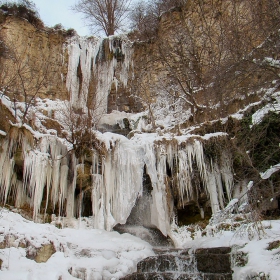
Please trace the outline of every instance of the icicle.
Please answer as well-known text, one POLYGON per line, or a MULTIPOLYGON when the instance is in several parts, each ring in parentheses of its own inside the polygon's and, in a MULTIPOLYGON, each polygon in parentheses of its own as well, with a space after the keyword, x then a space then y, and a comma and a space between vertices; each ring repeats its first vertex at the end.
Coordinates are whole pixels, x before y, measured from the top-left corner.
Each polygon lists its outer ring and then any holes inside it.
POLYGON ((59 198, 59 194, 60 176, 61 172, 62 174, 61 166, 61 162, 60 158, 58 158, 54 160, 53 161, 52 170, 53 168, 52 175, 52 185, 51 196, 51 200, 53 205, 53 209, 55 209, 55 205, 57 204, 59 198))
POLYGON ((67 165, 65 164, 61 166, 60 184, 59 195, 59 216, 61 216, 61 209, 63 209, 63 203, 66 196, 68 183, 67 179, 68 175, 68 171, 69 169, 67 165))
POLYGON ((68 186, 67 193, 67 197, 66 214, 67 218, 72 218, 74 217, 75 209, 75 197, 74 197, 76 185, 77 175, 77 160, 74 153, 72 155, 70 171, 70 176, 71 174, 72 178, 69 185, 68 186))
MULTIPOLYGON (((92 175, 93 182, 92 191, 92 196, 94 223, 96 227, 111 230, 116 223, 125 223, 135 203, 138 196, 142 194, 142 179, 144 163, 141 156, 142 151, 140 146, 131 146, 127 138, 119 136, 119 139, 115 140, 113 144, 114 146, 113 150, 108 152, 102 159, 102 165, 101 174, 96 173, 92 175)), ((99 172, 98 168, 98 159, 95 155, 95 163, 92 171, 99 172)))
POLYGON ((228 152, 223 150, 221 158, 221 162, 222 166, 221 167, 221 171, 222 179, 225 185, 228 201, 231 201, 232 199, 232 193, 234 181, 233 176, 232 170, 231 165, 232 167, 232 162, 228 152))
POLYGON ((151 222, 165 235, 167 235, 169 231, 170 227, 168 207, 167 203, 166 194, 166 188, 165 184, 166 174, 166 156, 164 146, 154 147, 154 143, 147 142, 145 146, 145 152, 144 161, 147 167, 147 173, 149 174, 153 188, 152 193, 151 218, 151 222))
POLYGON ((14 171, 14 159, 10 157, 9 146, 9 145, 8 141, 4 141, 4 142, 2 146, 2 151, 0 155, 0 189, 1 199, 4 204, 6 203, 9 191, 10 191, 11 185, 11 181, 14 171))
POLYGON ((32 200, 33 212, 33 219, 36 220, 39 212, 45 186, 47 185, 47 188, 49 188, 48 184, 50 183, 50 165, 49 158, 48 154, 46 154, 36 151, 30 151, 25 153, 24 170, 24 189, 27 190, 30 195, 32 200))
POLYGON ((120 74, 120 80, 124 86, 125 88, 127 85, 128 80, 128 76, 129 74, 131 69, 133 69, 133 62, 132 58, 133 54, 132 42, 130 42, 127 38, 123 38, 122 41, 122 45, 121 47, 122 53, 124 56, 124 62, 123 62, 120 74))
POLYGON ((85 109, 87 102, 90 78, 91 78, 93 64, 99 49, 100 43, 100 38, 89 39, 84 37, 74 36, 76 37, 71 38, 67 45, 69 58, 68 63, 68 70, 67 74, 66 85, 68 90, 71 94, 70 100, 72 105, 77 108, 85 109), (80 80, 81 77, 76 73, 80 70, 77 68, 80 68, 82 80, 80 80))
POLYGON ((118 65, 118 61, 115 55, 110 59, 109 58, 105 61, 98 61, 98 52, 103 51, 103 47, 104 41, 97 39, 88 39, 76 36, 69 41, 67 46, 69 58, 68 65, 68 70, 66 82, 67 89, 71 94, 71 103, 74 107, 81 108, 85 108, 87 103, 90 80, 93 73, 96 77, 97 83, 95 104, 96 114, 99 116, 107 112, 107 99, 113 83, 117 91, 117 88, 120 81, 126 88, 130 70, 133 64, 132 61, 132 55, 133 53, 132 44, 126 36, 118 37, 113 36, 109 38, 109 51, 115 54, 117 50, 124 55, 124 60, 119 64, 119 82, 118 80, 115 74, 118 65), (114 46, 114 41, 117 40, 120 42, 121 46, 114 46), (76 74, 81 70, 81 75, 76 74), (80 80, 82 75, 82 82, 80 80))
MULTIPOLYGON (((191 200, 195 199, 195 193, 193 183, 194 175, 199 177, 202 187, 209 196, 213 214, 224 207, 224 199, 230 199, 233 185, 230 156, 224 150, 218 160, 204 157, 203 140, 198 137, 192 138, 185 138, 184 142, 175 137, 166 139, 152 134, 135 136, 130 140, 122 136, 108 133, 102 135, 106 141, 107 150, 100 154, 96 151, 92 157, 91 177, 92 181, 92 208, 95 227, 110 230, 117 223, 125 224, 138 197, 142 195, 143 189, 142 183, 144 167, 151 180, 152 188, 150 204, 151 214, 150 221, 166 235, 170 230, 170 222, 172 214, 172 198, 168 197, 169 188, 168 183, 168 171, 176 177, 176 184, 172 187, 178 187, 177 192, 183 206, 186 199, 191 200)), ((2 151, 0 155, 0 193, 2 201, 6 201, 9 194, 14 194, 16 206, 28 202, 34 209, 34 220, 40 211, 43 195, 46 194, 46 200, 50 200, 54 209, 58 205, 59 215, 64 214, 65 207, 67 217, 72 218, 77 210, 81 213, 81 199, 76 206, 75 191, 77 184, 77 167, 82 174, 84 165, 78 165, 74 153, 68 156, 65 146, 53 136, 45 136, 40 138, 36 146, 32 147, 28 134, 20 133, 16 136, 2 140, 2 151), (22 149, 23 171, 23 182, 18 181, 14 172, 14 154, 22 149)), ((203 217, 203 208, 200 213, 203 217)))
POLYGON ((26 201, 27 197, 26 196, 23 188, 23 184, 21 180, 20 182, 18 179, 16 186, 16 194, 15 207, 19 208, 24 205, 25 202, 30 203, 26 201))

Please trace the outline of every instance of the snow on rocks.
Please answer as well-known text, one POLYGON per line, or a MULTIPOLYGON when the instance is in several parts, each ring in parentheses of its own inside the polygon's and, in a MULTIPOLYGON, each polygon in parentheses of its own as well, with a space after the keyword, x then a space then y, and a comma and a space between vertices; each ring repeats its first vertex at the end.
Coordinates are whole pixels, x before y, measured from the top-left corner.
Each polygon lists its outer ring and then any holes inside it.
POLYGON ((266 105, 260 109, 252 115, 252 125, 255 125, 260 123, 264 117, 264 116, 270 112, 274 112, 278 114, 279 114, 280 110, 280 92, 278 91, 279 92, 275 92, 272 94, 267 94, 269 99, 270 98, 271 98, 275 100, 275 102, 271 102, 266 105))
MULTIPOLYGON (((195 252, 199 248, 227 247, 231 247, 231 256, 233 273, 232 280, 259 279, 279 280, 280 240, 280 220, 251 222, 246 222, 241 226, 236 227, 236 216, 233 215, 232 218, 224 219, 221 223, 229 227, 220 227, 219 222, 210 224, 203 230, 197 226, 191 230, 187 226, 179 227, 172 223, 172 228, 171 235, 176 247, 190 249, 195 252)), ((228 204, 227 208, 231 208, 236 202, 235 198, 228 204)))
POLYGON ((266 179, 270 178, 270 176, 276 172, 278 172, 280 169, 280 163, 278 164, 277 164, 273 166, 264 172, 262 173, 260 173, 260 175, 262 179, 266 179))
POLYGON ((77 229, 71 228, 59 229, 50 224, 38 224, 24 219, 18 214, 9 211, 5 209, 0 209, 1 213, 1 218, 0 233, 1 231, 0 243, 4 241, 4 238, 11 240, 0 251, 0 258, 3 262, 0 272, 0 279, 19 280, 39 280, 75 279, 80 278, 88 280, 95 279, 117 279, 136 270, 136 265, 138 261, 153 254, 151 246, 147 243, 136 237, 126 234, 121 235, 116 232, 107 232, 103 230, 96 230, 83 227, 84 223, 80 223, 81 228, 77 229), (45 262, 38 263, 28 258, 28 252, 32 249, 38 250, 45 244, 53 244, 56 252, 45 262))

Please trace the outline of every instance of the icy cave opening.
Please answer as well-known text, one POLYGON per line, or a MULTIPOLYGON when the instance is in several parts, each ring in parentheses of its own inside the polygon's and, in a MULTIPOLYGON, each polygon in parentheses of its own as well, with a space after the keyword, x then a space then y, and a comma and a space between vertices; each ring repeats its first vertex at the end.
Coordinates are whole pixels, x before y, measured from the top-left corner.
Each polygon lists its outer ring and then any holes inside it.
POLYGON ((145 164, 143 171, 143 188, 142 195, 138 197, 125 224, 118 224, 112 228, 120 233, 129 233, 138 237, 154 246, 165 247, 173 247, 173 242, 168 236, 164 236, 161 232, 156 226, 151 223, 151 217, 152 189, 153 191, 152 183, 150 177, 147 172, 145 164))

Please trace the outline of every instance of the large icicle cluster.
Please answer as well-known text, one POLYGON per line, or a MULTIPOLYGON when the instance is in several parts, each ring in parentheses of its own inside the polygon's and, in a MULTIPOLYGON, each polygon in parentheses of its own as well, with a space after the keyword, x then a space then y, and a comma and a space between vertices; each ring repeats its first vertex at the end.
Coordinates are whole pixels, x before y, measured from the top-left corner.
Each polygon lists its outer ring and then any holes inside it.
POLYGON ((119 137, 116 139, 112 136, 108 145, 108 152, 105 156, 96 154, 93 161, 94 165, 92 171, 93 180, 92 193, 93 213, 96 227, 109 230, 117 223, 124 223, 129 215, 138 195, 142 195, 142 178, 145 165, 152 184, 151 221, 153 225, 160 229, 165 236, 169 233, 171 220, 173 216, 173 202, 172 191, 178 192, 183 201, 186 197, 189 201, 193 199, 194 187, 192 181, 195 167, 198 169, 199 175, 204 188, 210 199, 213 213, 217 212, 224 207, 224 189, 226 190, 227 200, 231 198, 233 179, 230 163, 230 159, 226 152, 222 153, 219 163, 213 160, 207 161, 204 156, 203 144, 204 138, 184 138, 176 137, 168 139, 162 138, 158 139, 155 135, 151 134, 148 138, 147 135, 137 135, 133 139, 129 140, 124 137, 119 137), (177 182, 171 187, 177 190, 170 189, 167 172, 167 168, 171 169, 172 180, 177 182))
POLYGON ((58 206, 60 214, 64 206, 64 201, 67 200, 66 212, 68 216, 73 217, 74 193, 76 185, 75 173, 76 160, 73 156, 70 162, 67 153, 67 148, 55 136, 49 135, 42 135, 37 139, 37 143, 34 142, 32 134, 24 127, 13 127, 8 136, 1 141, 2 150, 0 156, 0 186, 1 202, 5 204, 12 198, 15 202, 15 207, 20 207, 26 204, 33 208, 33 218, 37 221, 37 216, 41 209, 43 197, 45 194, 45 212, 48 207, 48 201, 52 203, 53 209, 58 206), (21 167, 23 170, 22 179, 18 171, 21 167), (71 169, 72 174, 69 177, 69 169, 71 169))
POLYGON ((66 83, 70 96, 71 103, 74 107, 85 109, 88 101, 88 94, 91 80, 95 79, 96 83, 94 90, 95 94, 94 99, 91 103, 98 112, 94 112, 97 113, 102 114, 107 112, 107 98, 113 84, 117 90, 119 82, 126 88, 130 69, 133 65, 132 60, 133 49, 132 48, 132 44, 125 35, 120 37, 114 36, 105 39, 89 38, 76 36, 70 39, 67 45, 69 59, 68 60, 68 70, 66 83), (108 49, 106 44, 109 44, 108 49))
MULTIPOLYGON (((137 134, 131 139, 111 133, 99 134, 98 141, 103 142, 103 149, 99 151, 93 150, 92 159, 86 162, 91 165, 90 172, 90 185, 85 188, 80 188, 78 182, 79 175, 85 172, 85 165, 83 161, 78 161, 73 154, 69 155, 66 148, 55 136, 47 135, 41 135, 35 142, 31 133, 25 127, 14 127, 8 135, 1 140, 2 151, 0 155, 0 193, 3 204, 13 200, 18 208, 28 203, 33 209, 33 217, 36 221, 38 213, 43 213, 50 206, 54 209, 58 209, 59 215, 70 217, 82 213, 78 208, 82 206, 83 193, 91 191, 92 211, 95 228, 110 230, 118 223, 125 224, 138 198, 143 195, 143 177, 144 171, 150 178, 152 189, 149 200, 150 218, 151 224, 157 227, 165 235, 169 235, 171 222, 174 215, 174 200, 180 200, 181 205, 189 201, 194 201, 197 194, 196 188, 201 188, 209 196, 213 214, 224 207, 224 201, 231 199, 233 180, 229 155, 224 150, 219 157, 214 159, 205 156, 204 145, 208 138, 197 136, 159 136, 155 134, 137 134), (22 179, 18 170, 21 165, 23 170, 22 179), (194 179, 199 181, 199 187, 194 183, 194 179)), ((224 135, 218 134, 211 137, 224 137, 224 135)))
POLYGON ((100 40, 96 38, 89 39, 85 37, 76 36, 71 38, 67 45, 68 53, 68 69, 66 83, 67 88, 70 93, 70 100, 72 105, 77 108, 85 108, 87 103, 88 93, 91 76, 91 70, 95 62, 95 58, 98 52, 100 44, 100 40))
POLYGON ((108 147, 108 151, 106 155, 94 155, 92 170, 93 183, 92 188, 92 202, 95 227, 104 229, 111 230, 114 225, 118 223, 124 224, 130 213, 135 203, 138 196, 142 194, 142 183, 144 162, 143 161, 143 149, 137 145, 133 145, 127 138, 119 136, 115 140, 113 134, 108 147), (98 165, 101 160, 101 166, 98 165))

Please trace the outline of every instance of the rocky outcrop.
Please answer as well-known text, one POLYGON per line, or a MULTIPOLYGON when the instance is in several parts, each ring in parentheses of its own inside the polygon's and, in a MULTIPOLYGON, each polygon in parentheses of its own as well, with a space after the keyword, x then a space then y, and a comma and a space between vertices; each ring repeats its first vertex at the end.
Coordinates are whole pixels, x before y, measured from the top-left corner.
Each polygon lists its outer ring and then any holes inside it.
MULTIPOLYGON (((38 29, 27 21, 13 16, 8 16, 1 26, 0 34, 7 48, 9 55, 0 59, 5 72, 12 73, 14 65, 9 58, 12 56, 21 61, 21 65, 28 62, 28 65, 39 65, 42 61, 46 61, 36 74, 39 78, 39 80, 44 79, 44 67, 52 75, 47 81, 45 78, 46 83, 41 87, 37 96, 43 98, 56 99, 58 98, 64 100, 69 98, 65 83, 65 81, 67 74, 67 66, 68 54, 64 50, 64 45, 67 38, 60 33, 52 29, 38 29)), ((25 72, 30 70, 25 67, 25 72)))
POLYGON ((29 248, 29 249, 27 253, 27 258, 31 259, 38 263, 44 263, 48 261, 48 260, 56 251, 53 244, 44 244, 39 248, 29 248))
POLYGON ((225 247, 217 247, 219 248, 198 249, 193 253, 191 250, 169 249, 164 250, 160 249, 155 250, 156 256, 148 257, 137 264, 137 272, 120 279, 125 280, 152 280, 156 279, 163 280, 187 280, 194 279, 201 280, 199 279, 212 280, 232 280, 231 259, 231 248, 225 247))
MULTIPOLYGON (((42 263, 47 262, 50 257, 56 252, 55 246, 51 243, 46 244, 42 244, 36 248, 29 240, 25 239, 19 238, 19 236, 11 234, 6 234, 8 235, 5 235, 2 242, 0 242, 0 249, 13 248, 23 248, 26 252, 26 257, 29 259, 33 260, 38 263, 42 263)), ((0 258, 0 271, 1 269, 1 265, 3 262, 0 258)))
MULTIPOLYGON (((154 41, 130 43, 133 50, 130 54, 124 52, 127 43, 120 37, 104 39, 96 48, 89 42, 98 40, 94 37, 79 40, 73 39, 72 35, 48 28, 38 29, 25 20, 9 16, 1 25, 0 33, 4 41, 21 59, 35 62, 46 60, 52 77, 41 87, 37 96, 53 99, 58 98, 62 100, 70 99, 72 83, 80 82, 76 87, 76 101, 83 98, 81 90, 87 91, 87 105, 95 106, 88 101, 94 99, 99 90, 103 87, 105 96, 103 101, 107 112, 115 110, 130 112, 138 112, 149 107, 151 103, 156 102, 158 92, 168 89, 168 82, 171 75, 163 67, 162 54, 158 52, 161 45, 172 46, 172 32, 181 28, 185 23, 184 19, 188 18, 195 27, 203 29, 203 24, 196 4, 189 4, 182 9, 175 9, 165 13, 161 16, 158 36, 154 41), (68 46, 75 41, 75 55, 77 55, 74 69, 69 68, 73 54, 69 51, 68 46), (83 68, 85 62, 88 70, 86 74, 83 68), (75 75, 74 79, 68 79, 68 75, 75 75), (92 47, 97 49, 92 54, 92 47)), ((197 112, 197 121, 224 116, 229 113, 233 113, 249 102, 258 100, 258 96, 251 94, 247 98, 243 97, 244 93, 238 93, 233 85, 226 96, 214 96, 203 90, 195 94, 198 103, 204 106, 213 105, 213 109, 197 112), (221 109, 216 104, 220 102, 225 107, 221 109)), ((212 5, 205 3, 202 7, 205 11, 205 20, 214 20, 213 31, 215 35, 215 24, 219 24, 219 10, 223 17, 227 17, 227 4, 222 5, 220 1, 211 1, 212 5)), ((198 38, 196 38, 199 47, 205 41, 198 38)), ((256 40, 256 45, 260 42, 261 37, 256 40)), ((10 63, 6 58, 1 62, 10 63)), ((203 33, 195 36, 203 38, 203 33)), ((42 71, 38 71, 38 76, 42 75, 42 71)), ((214 48, 211 55, 216 51, 214 48)))
POLYGON ((217 248, 197 249, 195 252, 195 256, 197 263, 197 270, 204 274, 204 279, 214 280, 218 279, 223 280, 232 280, 231 259, 231 248, 227 247, 221 247, 217 248))

